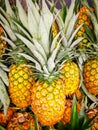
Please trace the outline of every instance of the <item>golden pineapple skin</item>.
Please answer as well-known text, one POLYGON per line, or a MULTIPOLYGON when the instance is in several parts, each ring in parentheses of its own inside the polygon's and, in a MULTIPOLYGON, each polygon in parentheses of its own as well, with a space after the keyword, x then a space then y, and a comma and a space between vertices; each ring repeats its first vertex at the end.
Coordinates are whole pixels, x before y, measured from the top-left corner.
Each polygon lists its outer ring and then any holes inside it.
POLYGON ((65 98, 63 84, 61 79, 59 79, 54 81, 50 84, 46 82, 41 81, 37 81, 32 88, 32 110, 36 115, 38 117, 38 121, 42 124, 47 126, 51 126, 55 124, 59 121, 60 121, 63 115, 64 111, 65 102, 65 98))
MULTIPOLYGON (((85 6, 84 6, 80 9, 78 19, 76 25, 75 24, 75 29, 79 27, 81 24, 85 24, 86 25, 91 29, 92 29, 92 24, 88 15, 89 9, 85 6)), ((75 37, 75 39, 78 39, 80 37, 85 37, 83 36, 85 32, 85 27, 82 26, 77 33, 75 37)), ((87 38, 85 38, 79 43, 79 47, 82 48, 84 44, 84 46, 89 46, 89 42, 87 38)))
POLYGON ((12 103, 16 105, 19 108, 24 108, 30 105, 31 103, 31 89, 32 85, 34 82, 34 78, 32 76, 32 72, 30 68, 30 67, 23 63, 24 64, 18 64, 14 65, 16 64, 11 65, 9 73, 9 92, 12 103))
POLYGON ((7 47, 6 41, 1 38, 1 36, 5 36, 3 28, 0 26, 0 58, 2 58, 2 56, 5 52, 7 47))
POLYGON ((61 70, 60 69, 61 75, 61 79, 62 77, 65 87, 65 95, 68 96, 69 96, 75 93, 79 86, 80 80, 80 72, 78 67, 76 63, 72 62, 65 62, 61 70))
POLYGON ((90 93, 95 95, 96 97, 98 94, 98 60, 96 59, 92 60, 88 60, 84 65, 83 72, 83 77, 85 86, 90 93))
MULTIPOLYGON (((23 130, 29 130, 31 124, 32 126, 32 130, 35 130, 34 120, 32 115, 30 113, 24 112, 18 112, 14 113, 14 114, 7 126, 7 130, 20 130, 20 128, 23 130)), ((40 130, 42 130, 40 125, 38 125, 39 129, 40 130)))

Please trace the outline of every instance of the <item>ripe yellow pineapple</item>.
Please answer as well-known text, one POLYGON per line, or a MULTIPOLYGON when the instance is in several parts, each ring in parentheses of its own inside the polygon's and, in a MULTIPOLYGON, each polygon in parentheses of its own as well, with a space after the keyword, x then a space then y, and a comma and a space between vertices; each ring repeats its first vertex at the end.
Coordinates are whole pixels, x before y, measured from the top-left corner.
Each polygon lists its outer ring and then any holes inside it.
POLYGON ((32 85, 34 82, 34 78, 32 76, 32 71, 29 66, 26 65, 28 64, 22 63, 20 64, 15 64, 11 65, 9 73, 9 87, 8 89, 9 93, 12 103, 16 105, 17 107, 22 108, 29 106, 31 103, 31 89, 32 85))
MULTIPOLYGON (((54 21, 53 17, 55 17, 53 15, 48 8, 45 2, 45 0, 42 0, 42 5, 41 12, 39 12, 39 7, 36 8, 36 4, 32 2, 32 0, 27 1, 28 9, 27 13, 24 11, 19 1, 19 0, 16 1, 16 7, 17 5, 19 19, 23 26, 13 19, 14 22, 17 27, 20 31, 20 32, 15 33, 15 34, 27 48, 29 51, 31 55, 25 52, 21 53, 18 53, 19 56, 23 56, 24 57, 31 62, 32 67, 35 68, 36 81, 35 83, 31 82, 27 85, 28 83, 30 74, 32 75, 28 69, 29 68, 25 69, 26 65, 23 65, 22 70, 21 69, 20 65, 17 66, 19 70, 17 70, 16 65, 10 69, 9 80, 10 84, 9 89, 10 96, 12 100, 13 103, 18 107, 22 108, 27 106, 30 102, 30 89, 32 89, 32 97, 31 95, 32 100, 31 104, 32 106, 32 110, 36 115, 38 117, 38 121, 42 124, 49 126, 51 126, 55 124, 59 121, 60 121, 63 116, 65 105, 65 94, 64 85, 66 88, 63 77, 61 78, 61 72, 63 74, 63 69, 62 72, 60 70, 60 69, 65 60, 65 52, 66 51, 69 50, 67 54, 67 59, 69 55, 69 52, 72 57, 73 55, 73 51, 72 53, 74 46, 82 39, 80 39, 76 41, 72 45, 73 38, 76 32, 75 31, 71 37, 69 34, 72 34, 73 30, 69 30, 72 24, 73 27, 73 25, 72 21, 70 21, 70 25, 67 25, 68 29, 65 39, 66 42, 62 44, 65 44, 64 48, 63 47, 61 44, 62 38, 63 40, 62 35, 60 36, 61 32, 58 33, 52 41, 49 39, 50 34, 50 30, 52 26, 53 21, 54 21), (25 80, 24 74, 25 70, 27 70, 26 73, 29 76, 26 76, 26 82, 25 82, 24 78, 25 80), (57 41, 59 41, 58 42, 57 46, 55 46, 57 41), (23 83, 27 83, 25 87, 23 83), (64 49, 66 50, 64 52, 63 49, 64 49), (21 75, 22 74, 21 78, 19 75, 21 75), (68 39, 66 39, 67 36, 68 39), (22 27, 24 26, 25 28, 22 27), (32 86, 33 83, 33 88, 32 86), (26 87, 29 86, 28 88, 26 87)), ((72 65, 76 68, 72 67, 71 74, 75 71, 73 69, 77 68, 76 69, 77 73, 75 76, 77 76, 77 85, 75 89, 73 88, 76 92, 76 88, 78 88, 79 84, 79 70, 77 66, 72 61, 72 65)), ((77 16, 74 16, 74 23, 75 23, 77 16)), ((73 0, 72 4, 76 3, 73 0)), ((59 28, 62 30, 63 26, 59 28)), ((70 83, 72 79, 70 78, 70 83)), ((74 93, 71 89, 72 93, 70 94, 74 93)), ((75 78, 74 75, 72 78, 75 78)), ((30 81, 32 80, 30 77, 30 81)))
MULTIPOLYGON (((7 130, 21 130, 19 129, 25 130, 29 130, 30 128, 30 126, 32 126, 32 130, 35 130, 34 118, 33 117, 30 113, 24 112, 17 112, 15 113, 14 113, 13 117, 12 117, 7 126, 7 130)), ((40 125, 38 125, 39 129, 40 130, 42 129, 40 125)))
POLYGON ((0 27, 0 58, 1 58, 3 54, 4 54, 7 47, 6 42, 6 41, 1 38, 1 36, 5 36, 4 31, 1 25, 0 27))
POLYGON ((98 64, 98 60, 96 59, 91 59, 93 60, 88 60, 84 65, 83 74, 85 87, 86 87, 88 91, 96 96, 98 96, 98 70, 97 72, 98 64))
POLYGON ((63 85, 63 82, 59 79, 52 81, 52 83, 43 82, 37 81, 34 85, 32 89, 32 108, 33 112, 37 115, 39 122, 41 122, 41 124, 46 124, 44 125, 50 126, 57 123, 62 117, 64 112, 64 101, 65 99, 64 94, 64 90, 62 89, 63 85))
POLYGON ((98 11, 95 10, 97 10, 98 2, 98 1, 93 0, 92 5, 94 9, 94 12, 90 11, 89 14, 90 17, 94 28, 93 33, 95 37, 96 40, 92 41, 93 45, 94 44, 91 49, 89 54, 89 58, 84 65, 84 70, 83 74, 85 87, 86 87, 89 92, 97 97, 98 95, 98 77, 97 79, 98 75, 98 70, 97 72, 98 66, 98 57, 97 59, 98 51, 98 21, 97 23, 98 15, 98 11))
POLYGON ((65 85, 65 95, 68 96, 69 94, 69 96, 76 92, 77 88, 78 89, 80 81, 80 72, 78 67, 76 63, 74 62, 65 62, 61 70, 60 70, 62 75, 63 76, 61 76, 65 85))
MULTIPOLYGON (((84 5, 81 9, 80 7, 78 19, 76 25, 75 26, 75 30, 80 24, 84 24, 87 25, 91 30, 92 28, 92 24, 90 19, 88 15, 89 9, 85 6, 84 5)), ((82 26, 77 33, 75 37, 75 39, 78 39, 80 37, 84 37, 85 29, 86 28, 82 26)), ((89 42, 87 38, 84 39, 80 42, 79 47, 87 46, 89 42)))
MULTIPOLYGON (((32 68, 35 68, 35 72, 33 74, 35 74, 36 78, 36 82, 35 83, 32 81, 32 77, 29 76, 32 75, 32 73, 29 69, 25 64, 20 65, 14 65, 10 68, 9 77, 9 84, 10 82, 9 90, 10 96, 12 101, 16 106, 21 108, 25 107, 31 103, 32 107, 32 110, 36 115, 40 123, 48 126, 53 125, 58 122, 62 118, 64 111, 65 101, 64 86, 62 80, 63 79, 59 79, 59 75, 58 68, 55 64, 57 56, 58 51, 59 52, 61 40, 58 43, 56 47, 55 46, 56 43, 60 34, 56 35, 56 39, 50 40, 49 38, 53 21, 54 21, 53 16, 45 2, 45 0, 42 0, 42 4, 41 15, 38 9, 38 6, 36 9, 36 3, 33 3, 32 0, 27 1, 28 8, 28 12, 25 17, 24 17, 24 13, 23 13, 21 4, 20 4, 19 0, 17 0, 16 3, 18 10, 20 22, 22 22, 25 27, 29 26, 28 27, 26 31, 22 26, 18 26, 21 32, 22 31, 21 35, 19 32, 15 33, 16 35, 27 48, 31 54, 32 55, 30 55, 25 52, 20 53, 17 55, 25 57, 31 64, 32 68), (27 23, 23 22, 27 20, 20 19, 22 15, 25 19, 26 18, 28 18, 27 23), (32 102, 30 102, 30 90, 32 90, 32 94, 31 99, 32 97, 32 102), (26 38, 23 34, 24 32, 27 37, 26 38), (32 10, 34 11, 32 14, 32 10)), ((16 23, 18 24, 17 21, 13 21, 16 23)))
MULTIPOLYGON (((64 59, 64 61, 62 65, 61 66, 60 72, 62 80, 63 80, 65 87, 65 95, 68 96, 69 96, 75 93, 78 88, 80 84, 80 71, 78 65, 73 60, 74 57, 75 59, 76 54, 74 54, 76 48, 78 43, 83 39, 81 38, 80 38, 77 40, 76 40, 73 42, 75 36, 78 31, 82 25, 79 25, 77 29, 75 30, 74 31, 76 20, 77 22, 78 15, 74 14, 75 0, 71 1, 70 7, 68 9, 66 13, 65 20, 62 19, 61 15, 58 15, 57 21, 59 29, 62 30, 61 36, 63 37, 62 42, 62 49, 60 53, 64 59)), ((59 57, 58 55, 58 59, 59 61, 59 57)), ((64 4, 63 2, 62 4, 64 4)))

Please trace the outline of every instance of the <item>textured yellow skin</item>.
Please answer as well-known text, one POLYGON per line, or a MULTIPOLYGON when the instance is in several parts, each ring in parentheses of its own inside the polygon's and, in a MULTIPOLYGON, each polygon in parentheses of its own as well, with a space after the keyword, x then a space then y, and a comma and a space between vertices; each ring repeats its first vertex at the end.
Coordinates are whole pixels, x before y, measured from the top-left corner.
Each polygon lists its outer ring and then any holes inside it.
POLYGON ((90 60, 85 63, 83 73, 85 87, 86 87, 88 91, 96 96, 98 95, 98 60, 96 59, 94 60, 90 60))
POLYGON ((24 108, 30 105, 31 101, 31 89, 33 82, 34 84, 34 78, 30 75, 32 75, 32 72, 28 66, 25 65, 27 64, 21 64, 17 65, 13 65, 10 67, 9 78, 9 91, 10 97, 12 101, 12 103, 16 105, 16 106, 20 108, 24 108))
MULTIPOLYGON (((80 9, 78 19, 76 24, 75 29, 81 25, 81 24, 85 24, 91 29, 92 29, 92 25, 89 17, 87 13, 89 12, 89 9, 85 6, 80 9)), ((75 37, 75 39, 78 39, 80 37, 85 37, 83 36, 85 32, 85 27, 84 29, 83 25, 77 33, 75 37)), ((84 39, 80 42, 79 47, 82 47, 83 45, 87 45, 86 46, 90 44, 88 44, 89 42, 86 38, 84 39)))
POLYGON ((2 27, 0 25, 0 58, 1 58, 3 54, 4 54, 7 47, 6 42, 7 41, 4 41, 1 37, 1 36, 5 36, 4 32, 2 27))
POLYGON ((37 115, 38 119, 38 121, 42 124, 46 125, 47 126, 51 126, 55 124, 59 121, 60 121, 62 117, 64 112, 65 100, 64 90, 62 81, 59 79, 54 81, 50 84, 46 83, 48 82, 43 82, 37 81, 32 88, 32 111, 37 115))
POLYGON ((69 96, 76 92, 77 88, 78 89, 80 81, 80 72, 78 67, 76 63, 72 62, 65 62, 61 70, 61 76, 63 80, 65 87, 65 95, 68 96, 69 94, 69 96))

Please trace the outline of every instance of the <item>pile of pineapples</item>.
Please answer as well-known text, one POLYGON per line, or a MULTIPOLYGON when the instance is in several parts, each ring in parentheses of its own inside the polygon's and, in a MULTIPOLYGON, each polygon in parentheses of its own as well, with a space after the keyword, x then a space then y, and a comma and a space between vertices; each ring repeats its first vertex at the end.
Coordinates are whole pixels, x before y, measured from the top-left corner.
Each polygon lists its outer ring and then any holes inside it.
POLYGON ((20 1, 16 0, 15 5, 10 5, 9 0, 5 0, 3 4, 0 7, 0 130, 50 130, 98 130, 98 55, 98 7, 98 0, 92 0, 92 7, 90 7, 87 1, 79 0, 72 0, 69 8, 63 0, 61 3, 61 9, 56 9, 56 1, 50 1, 26 0, 27 10, 24 9, 20 1))

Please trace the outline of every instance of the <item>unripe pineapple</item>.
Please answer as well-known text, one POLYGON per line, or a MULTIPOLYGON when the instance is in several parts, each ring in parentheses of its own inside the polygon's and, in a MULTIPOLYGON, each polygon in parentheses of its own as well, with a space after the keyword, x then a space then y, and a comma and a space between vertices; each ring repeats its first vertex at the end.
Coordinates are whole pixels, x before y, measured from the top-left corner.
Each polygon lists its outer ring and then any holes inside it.
MULTIPOLYGON (((82 6, 84 7, 80 8, 79 14, 77 22, 75 26, 75 30, 79 25, 84 24, 90 28, 91 30, 92 28, 92 24, 90 19, 88 15, 89 10, 86 6, 82 6)), ((86 28, 82 26, 77 33, 75 37, 75 39, 78 39, 80 37, 84 37, 84 33, 86 32, 85 29, 86 28)), ((84 46, 88 46, 89 44, 89 40, 86 38, 84 39, 80 42, 79 47, 82 48, 84 46)))
POLYGON ((98 60, 96 59, 92 60, 94 59, 90 60, 88 60, 84 65, 83 72, 84 82, 85 86, 89 92, 95 95, 96 96, 98 96, 98 70, 97 72, 98 66, 98 60))
POLYGON ((13 108, 9 107, 7 111, 7 113, 8 114, 4 115, 4 110, 1 111, 0 109, 0 125, 5 126, 6 126, 12 117, 15 112, 15 110, 13 108))
POLYGON ((3 28, 0 26, 0 59, 5 52, 7 47, 6 41, 1 38, 1 36, 5 36, 3 28))
MULTIPOLYGON (((14 113, 14 114, 7 126, 7 130, 21 130, 19 129, 25 130, 29 130, 30 128, 30 126, 32 126, 32 130, 35 130, 34 118, 33 117, 30 113, 24 112, 18 112, 14 113)), ((41 126, 39 124, 38 128, 39 126, 39 130, 41 130, 41 126)))
POLYGON ((50 84, 46 82, 42 82, 38 81, 35 83, 32 89, 32 109, 33 111, 37 116, 40 123, 45 125, 50 126, 55 124, 62 118, 64 111, 65 98, 63 88, 63 84, 62 80, 58 79, 56 80, 55 80, 51 83, 50 84))
POLYGON ((72 62, 65 62, 61 70, 60 69, 61 73, 62 76, 61 76, 65 85, 65 95, 68 96, 69 94, 69 96, 76 92, 77 88, 78 89, 80 81, 80 72, 78 67, 76 63, 72 62))
POLYGON ((87 114, 88 114, 88 117, 91 118, 95 116, 96 114, 97 116, 92 122, 94 124, 91 126, 91 130, 97 130, 98 128, 98 112, 98 108, 93 108, 95 109, 90 109, 87 114))
POLYGON ((29 66, 26 65, 28 64, 22 63, 20 64, 18 64, 14 65, 16 64, 11 65, 9 73, 9 89, 8 89, 10 96, 11 99, 13 104, 15 104, 17 107, 22 108, 29 106, 31 103, 31 89, 32 85, 34 82, 34 78, 32 76, 32 71, 29 66))

